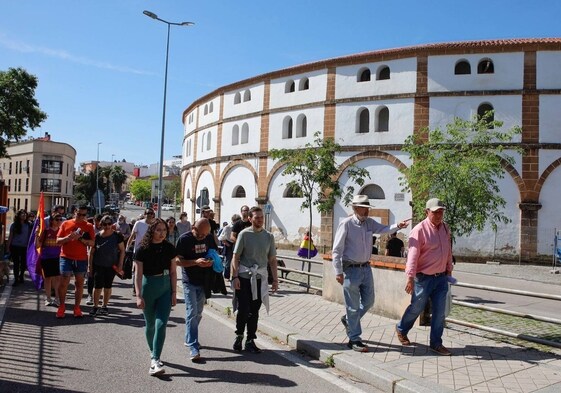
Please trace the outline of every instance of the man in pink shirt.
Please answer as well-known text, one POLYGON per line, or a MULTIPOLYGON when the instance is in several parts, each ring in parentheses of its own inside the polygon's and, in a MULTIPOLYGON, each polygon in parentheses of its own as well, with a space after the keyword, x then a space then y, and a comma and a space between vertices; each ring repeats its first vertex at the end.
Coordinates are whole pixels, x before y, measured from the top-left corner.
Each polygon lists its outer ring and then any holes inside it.
POLYGON ((405 291, 411 295, 411 303, 407 308, 396 328, 396 334, 402 345, 412 345, 407 336, 415 321, 424 309, 427 302, 430 298, 432 305, 430 340, 430 349, 439 355, 450 356, 451 352, 441 344, 445 320, 445 307, 448 284, 447 276, 451 275, 453 267, 451 245, 449 229, 443 221, 444 212, 446 208, 443 202, 436 198, 427 201, 426 206, 427 218, 414 227, 409 236, 409 248, 405 272, 407 276, 405 291))

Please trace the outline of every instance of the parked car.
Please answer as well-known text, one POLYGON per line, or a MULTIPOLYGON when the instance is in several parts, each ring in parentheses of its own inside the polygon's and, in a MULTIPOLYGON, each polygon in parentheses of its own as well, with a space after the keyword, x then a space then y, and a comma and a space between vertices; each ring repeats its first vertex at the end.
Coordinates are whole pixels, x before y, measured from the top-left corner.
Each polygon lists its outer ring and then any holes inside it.
POLYGON ((108 212, 110 214, 116 214, 120 213, 120 210, 118 206, 114 204, 108 204, 106 205, 105 205, 103 210, 104 212, 108 212))
POLYGON ((171 204, 163 204, 162 207, 162 211, 174 211, 176 209, 175 205, 171 204))

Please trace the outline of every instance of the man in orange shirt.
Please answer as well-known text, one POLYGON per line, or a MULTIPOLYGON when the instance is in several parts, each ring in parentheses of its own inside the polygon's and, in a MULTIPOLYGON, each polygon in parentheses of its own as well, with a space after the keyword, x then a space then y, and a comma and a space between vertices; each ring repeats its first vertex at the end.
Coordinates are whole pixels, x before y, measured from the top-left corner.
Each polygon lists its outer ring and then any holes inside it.
POLYGON ((60 264, 60 270, 62 277, 59 288, 60 304, 56 313, 56 318, 64 318, 65 314, 65 302, 67 290, 71 275, 74 274, 75 278, 75 303, 73 311, 74 317, 82 317, 82 312, 80 308, 81 300, 83 293, 84 278, 87 271, 88 263, 88 257, 87 248, 94 245, 95 234, 93 225, 86 221, 88 211, 86 206, 80 206, 75 212, 74 218, 63 222, 57 234, 57 245, 61 245, 60 264))

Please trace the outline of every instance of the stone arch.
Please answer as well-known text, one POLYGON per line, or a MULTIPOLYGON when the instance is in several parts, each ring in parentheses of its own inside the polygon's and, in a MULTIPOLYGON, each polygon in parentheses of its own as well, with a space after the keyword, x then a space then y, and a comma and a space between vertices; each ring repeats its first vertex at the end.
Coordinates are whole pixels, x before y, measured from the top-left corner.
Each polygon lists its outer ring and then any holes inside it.
POLYGON ((219 180, 219 188, 220 192, 221 192, 225 177, 227 176, 229 172, 233 170, 236 166, 241 166, 247 168, 253 175, 255 184, 258 184, 258 175, 254 167, 244 160, 239 159, 229 162, 228 165, 223 170, 219 180))
MULTIPOLYGON (((204 165, 199 168, 198 172, 194 178, 193 186, 193 190, 196 190, 201 176, 202 176, 205 171, 209 172, 213 180, 215 180, 215 176, 214 172, 210 166, 208 165, 204 165)), ((214 191, 217 192, 217 190, 214 191)), ((218 197, 220 196, 215 196, 218 197)))
POLYGON ((558 158, 558 159, 554 161, 545 169, 536 183, 533 190, 534 191, 536 195, 536 199, 535 200, 537 201, 539 196, 541 192, 541 190, 545 182, 551 173, 556 169, 561 166, 561 158, 558 158))
POLYGON ((354 164, 359 161, 369 158, 376 158, 385 160, 389 162, 395 166, 399 169, 406 168, 406 165, 400 160, 396 157, 392 155, 382 151, 376 150, 371 150, 373 151, 368 151, 357 154, 349 158, 344 162, 341 165, 337 174, 337 179, 339 179, 344 172, 350 165, 354 164))
POLYGON ((279 162, 275 163, 275 164, 267 176, 266 180, 263 185, 263 189, 258 189, 258 195, 261 197, 267 196, 270 185, 271 182, 273 177, 285 164, 279 161, 279 162))
POLYGON ((516 169, 509 163, 505 160, 501 158, 501 163, 503 167, 510 175, 516 184, 518 188, 521 202, 528 198, 528 192, 526 184, 516 169))

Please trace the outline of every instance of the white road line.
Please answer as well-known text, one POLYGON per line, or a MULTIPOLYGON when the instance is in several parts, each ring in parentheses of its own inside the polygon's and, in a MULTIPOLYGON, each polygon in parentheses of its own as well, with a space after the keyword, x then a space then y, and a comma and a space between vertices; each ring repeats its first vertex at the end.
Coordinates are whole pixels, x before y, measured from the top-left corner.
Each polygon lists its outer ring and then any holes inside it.
MULTIPOLYGON (((309 372, 350 393, 366 393, 366 391, 358 388, 327 371, 313 367, 308 366, 306 361, 286 351, 286 349, 267 340, 257 338, 257 341, 261 346, 270 350, 285 358, 291 362, 303 368, 309 372)), ((204 314, 209 317, 227 326, 232 329, 235 329, 235 324, 231 321, 217 315, 212 311, 208 311, 205 306, 204 314)))

